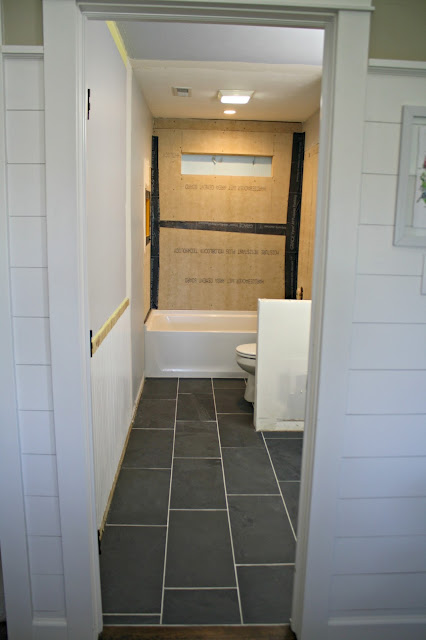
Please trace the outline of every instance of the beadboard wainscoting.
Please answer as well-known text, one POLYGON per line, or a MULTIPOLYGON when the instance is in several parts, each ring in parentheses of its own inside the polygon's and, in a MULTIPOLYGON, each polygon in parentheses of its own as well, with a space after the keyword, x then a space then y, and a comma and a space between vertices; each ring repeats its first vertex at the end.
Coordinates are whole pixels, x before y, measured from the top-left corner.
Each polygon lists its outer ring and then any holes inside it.
POLYGON ((128 432, 132 417, 131 386, 130 309, 128 307, 108 334, 92 357, 91 362, 93 440, 95 476, 96 514, 98 528, 101 527, 104 514, 128 432))

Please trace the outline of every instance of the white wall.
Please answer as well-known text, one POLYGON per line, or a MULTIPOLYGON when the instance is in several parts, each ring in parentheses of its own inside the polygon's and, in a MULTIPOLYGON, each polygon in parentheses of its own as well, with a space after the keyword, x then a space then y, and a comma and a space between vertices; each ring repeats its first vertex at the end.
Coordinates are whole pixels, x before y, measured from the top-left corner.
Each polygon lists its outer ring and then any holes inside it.
POLYGON ((89 302, 91 328, 95 334, 127 295, 126 282, 126 88, 127 71, 123 61, 106 24, 100 21, 87 21, 85 32, 86 83, 90 91, 90 118, 87 122, 87 227, 89 302))
POLYGON ((11 56, 5 59, 6 149, 7 208, 9 232, 9 261, 11 289, 14 355, 22 468, 33 615, 35 625, 40 624, 43 619, 56 619, 58 638, 64 629, 65 604, 60 519, 59 514, 51 366, 46 233, 44 114, 44 92, 43 59, 11 56))
POLYGON ((402 626, 410 640, 425 638, 426 621, 426 297, 420 293, 424 249, 394 247, 393 238, 402 104, 417 105, 426 104, 426 72, 421 76, 375 71, 370 67, 367 89, 361 211, 358 232, 358 252, 351 363, 340 479, 340 494, 336 507, 336 532, 332 582, 330 586, 330 614, 334 620, 330 638, 397 638, 402 626), (366 627, 358 627, 358 635, 345 635, 341 627, 350 617, 366 627))
MULTIPOLYGON (((86 58, 86 84, 90 91, 90 118, 87 123, 87 230, 89 304, 91 325, 93 334, 101 327, 125 298, 130 289, 130 282, 126 282, 126 261, 131 259, 126 246, 126 125, 127 69, 105 22, 87 21, 85 27, 86 58)), ((130 311, 128 307, 91 359, 92 417, 95 476, 96 518, 98 529, 102 522, 132 417, 132 373, 130 311)))
MULTIPOLYGON (((131 99, 131 232, 131 329, 132 351, 132 391, 133 403, 136 399, 144 373, 144 318, 146 313, 144 307, 144 291, 146 279, 145 266, 149 261, 145 260, 146 253, 150 248, 146 246, 145 237, 145 189, 150 190, 151 180, 152 122, 152 117, 132 71, 130 69, 131 99)), ((147 285, 149 293, 149 278, 147 285)))

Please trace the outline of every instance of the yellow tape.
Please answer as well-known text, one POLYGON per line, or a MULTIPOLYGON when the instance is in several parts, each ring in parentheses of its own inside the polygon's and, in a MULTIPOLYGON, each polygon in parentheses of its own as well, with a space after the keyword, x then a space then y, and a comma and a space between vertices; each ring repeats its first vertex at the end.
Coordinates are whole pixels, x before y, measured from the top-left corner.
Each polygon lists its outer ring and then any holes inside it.
POLYGON ((106 23, 112 36, 117 48, 126 67, 127 67, 128 57, 124 42, 123 42, 122 38, 115 21, 107 21, 106 23))

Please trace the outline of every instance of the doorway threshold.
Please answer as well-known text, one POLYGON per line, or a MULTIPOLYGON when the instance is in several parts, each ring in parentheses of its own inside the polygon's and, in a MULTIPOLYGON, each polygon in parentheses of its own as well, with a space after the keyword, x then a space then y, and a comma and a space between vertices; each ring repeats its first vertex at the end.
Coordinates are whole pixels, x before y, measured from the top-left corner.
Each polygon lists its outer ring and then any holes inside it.
POLYGON ((297 640, 289 625, 243 625, 241 626, 186 626, 182 627, 174 626, 130 627, 118 626, 105 626, 99 640, 297 640))

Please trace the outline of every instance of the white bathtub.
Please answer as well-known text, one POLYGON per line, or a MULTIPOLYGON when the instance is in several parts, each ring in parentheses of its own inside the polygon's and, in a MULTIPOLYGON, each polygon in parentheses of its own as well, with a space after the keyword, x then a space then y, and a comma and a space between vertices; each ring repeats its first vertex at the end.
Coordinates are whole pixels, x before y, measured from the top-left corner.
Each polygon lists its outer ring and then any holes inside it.
POLYGON ((244 373, 237 365, 235 355, 235 348, 240 344, 256 342, 257 322, 257 313, 246 311, 220 311, 152 310, 145 325, 145 377, 243 377, 244 373))

